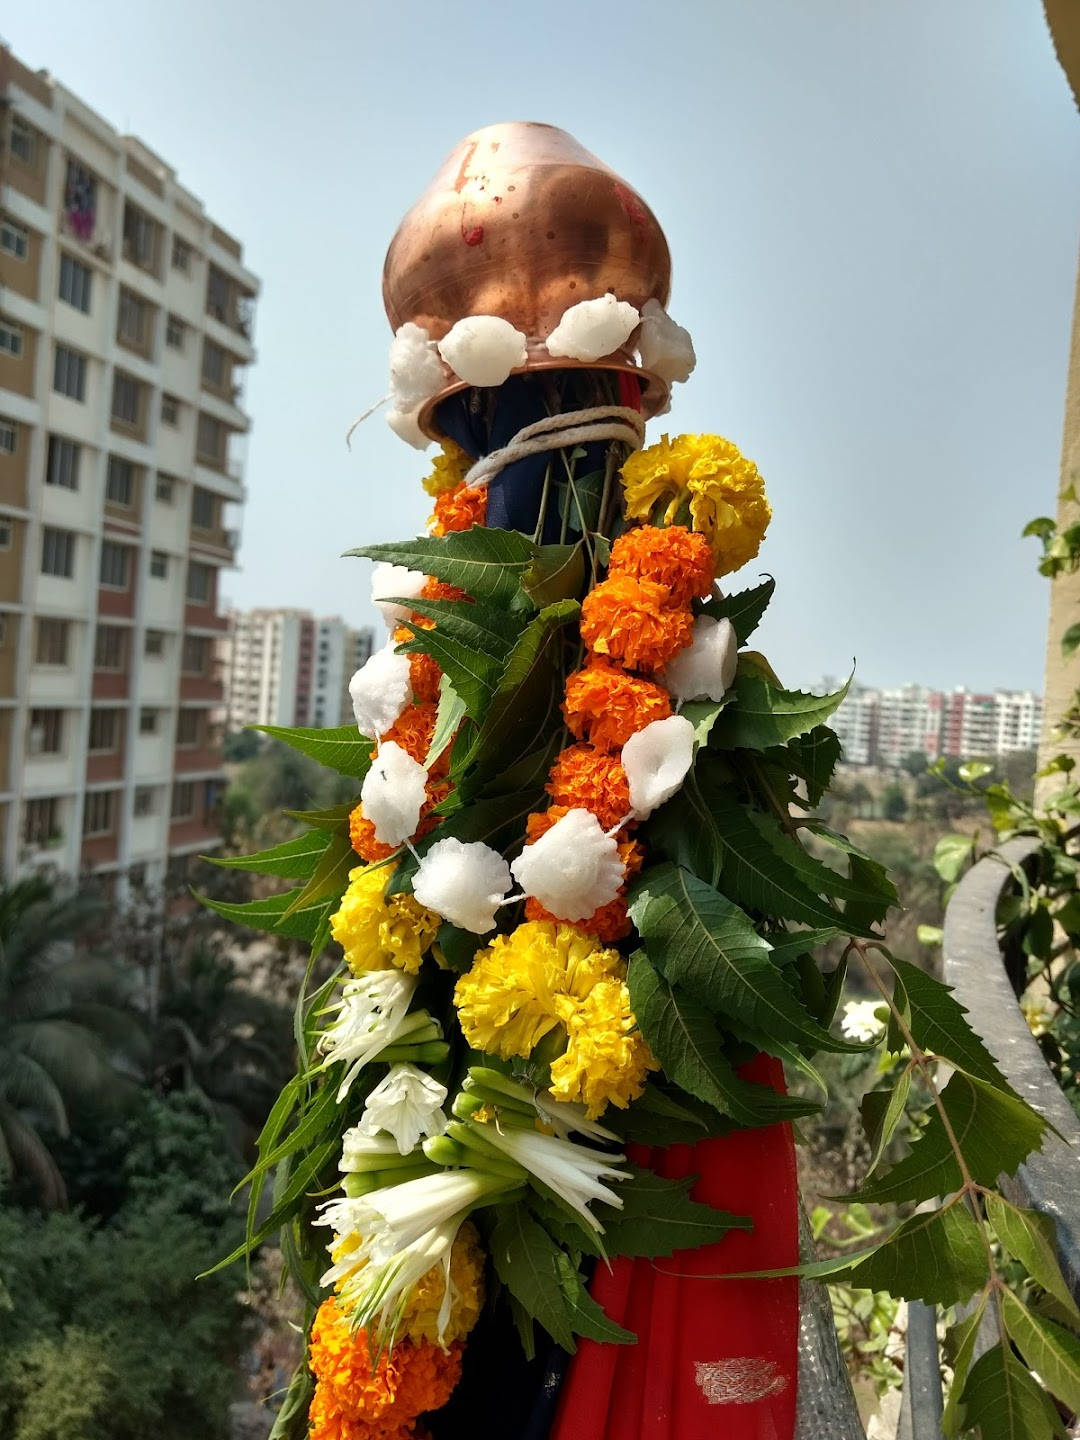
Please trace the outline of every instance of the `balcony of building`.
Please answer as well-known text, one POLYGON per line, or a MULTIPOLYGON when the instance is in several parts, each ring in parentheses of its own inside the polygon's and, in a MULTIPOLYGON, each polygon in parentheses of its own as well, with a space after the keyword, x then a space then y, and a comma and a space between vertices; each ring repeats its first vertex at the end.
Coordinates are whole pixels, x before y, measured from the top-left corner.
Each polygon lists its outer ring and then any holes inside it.
MULTIPOLYGON (((44 206, 47 193, 52 144, 47 135, 35 126, 9 102, 5 104, 0 97, 0 152, 4 157, 4 181, 39 206, 44 206)), ((19 88, 39 99, 41 103, 51 108, 52 98, 48 88, 43 86, 41 79, 23 66, 9 53, 5 62, 19 88)))
POLYGON ((149 388, 147 384, 129 373, 117 369, 114 373, 110 412, 110 427, 114 432, 142 442, 146 441, 149 406, 149 388))
POLYGON ((130 690, 131 639, 133 633, 130 627, 111 625, 98 622, 95 633, 91 693, 94 700, 122 700, 128 697, 130 690))
POLYGON ((164 230, 160 223, 128 198, 124 204, 122 240, 121 252, 124 260, 151 278, 160 281, 162 277, 164 246, 164 230))
POLYGON ((254 285, 212 263, 208 267, 205 311, 209 320, 223 327, 241 342, 241 353, 247 354, 253 337, 256 291, 254 285))
POLYGON ((0 505, 20 509, 25 508, 27 500, 27 480, 28 460, 32 431, 30 426, 12 417, 0 414, 0 505))
POLYGON ((215 654, 213 637, 204 634, 186 633, 182 643, 179 695, 181 702, 220 702, 224 698, 223 665, 215 654))
POLYGON ((34 397, 35 368, 38 342, 38 331, 0 310, 0 390, 7 390, 26 398, 34 397))
POLYGON ((0 262, 3 268, 4 290, 14 293, 35 304, 39 303, 40 269, 43 241, 38 232, 6 210, 0 210, 0 262))
POLYGON ((87 759, 86 764, 86 780, 89 785, 111 780, 121 781, 125 771, 127 715, 124 709, 118 706, 92 708, 90 716, 87 759))
POLYGON ((117 314, 116 343, 147 361, 153 360, 154 340, 159 311, 159 307, 125 287, 121 287, 117 314))
POLYGON ((223 774, 216 774, 196 779, 176 779, 172 787, 168 847, 171 853, 183 853, 219 845, 221 841, 218 819, 220 800, 227 782, 223 774))
POLYGON ((22 596, 23 564, 26 535, 26 522, 15 516, 0 514, 0 601, 18 605, 22 596))
POLYGON ((99 582, 97 608, 99 616, 132 618, 134 614, 137 582, 137 547, 106 534, 102 541, 99 566, 99 582))

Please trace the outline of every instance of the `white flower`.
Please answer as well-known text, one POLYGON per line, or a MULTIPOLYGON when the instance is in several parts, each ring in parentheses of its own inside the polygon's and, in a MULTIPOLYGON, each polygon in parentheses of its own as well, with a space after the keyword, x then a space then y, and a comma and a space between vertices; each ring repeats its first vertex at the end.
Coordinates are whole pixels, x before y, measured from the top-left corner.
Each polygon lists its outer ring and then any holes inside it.
POLYGON ((656 299, 649 299, 641 311, 641 327, 638 339, 638 348, 643 366, 661 379, 670 382, 685 382, 696 366, 696 356, 689 331, 674 322, 656 299))
MULTIPOLYGON (((447 1097, 447 1088, 413 1065, 406 1063, 393 1064, 387 1075, 368 1095, 358 1130, 366 1137, 382 1131, 393 1137, 399 1154, 405 1156, 413 1152, 422 1136, 442 1135, 447 1123, 442 1107, 447 1097)), ((353 1130, 344 1135, 346 1153, 353 1130)))
POLYGON ((321 1278, 322 1285, 337 1287, 340 1305, 358 1327, 369 1328, 374 1325, 382 1337, 392 1341, 415 1285, 433 1267, 442 1266, 444 1274, 443 1296, 437 1319, 438 1339, 443 1340, 451 1318, 454 1293, 450 1281, 450 1265, 452 1249, 461 1221, 455 1217, 427 1231, 409 1245, 383 1261, 368 1261, 363 1237, 353 1232, 347 1235, 335 1235, 328 1248, 335 1263, 321 1278))
POLYGON ((399 1155, 398 1144, 391 1134, 381 1135, 370 1133, 364 1130, 361 1123, 346 1130, 342 1137, 342 1152, 338 1169, 345 1173, 363 1172, 386 1167, 369 1162, 399 1155))
POLYGON ((532 1130, 511 1128, 501 1131, 494 1125, 484 1125, 481 1131, 484 1139, 501 1151, 561 1197, 596 1231, 602 1233, 603 1227, 587 1207, 590 1200, 599 1200, 622 1209, 622 1197, 601 1182, 601 1176, 623 1181, 628 1176, 616 1166, 626 1163, 624 1154, 613 1155, 532 1130))
POLYGON ((880 1002, 867 1000, 846 1002, 841 1020, 841 1031, 845 1037, 861 1042, 873 1042, 880 1038, 885 1029, 885 1023, 877 1013, 880 1007, 880 1002))
POLYGON ((427 577, 423 572, 411 570, 406 567, 378 561, 374 566, 371 575, 371 599, 374 606, 379 609, 390 628, 408 619, 411 613, 409 607, 393 602, 390 597, 412 598, 419 596, 427 581, 427 577))
POLYGON ((431 445, 431 438, 424 433, 419 424, 419 411, 401 411, 395 407, 389 410, 386 415, 388 425, 396 435, 418 450, 425 450, 431 445))
POLYGON ((510 888, 511 876, 509 867, 499 852, 480 842, 464 843, 455 838, 446 838, 433 844, 421 861, 413 881, 413 893, 422 905, 435 911, 453 924, 482 935, 494 928, 496 911, 510 888))
POLYGON ((566 1139, 573 1133, 578 1133, 592 1139, 617 1142, 618 1136, 595 1121, 588 1118, 586 1107, 576 1103, 557 1100, 547 1092, 538 1091, 532 1098, 541 1119, 551 1127, 559 1138, 566 1139))
POLYGON ((396 969, 369 972, 344 984, 341 1000, 330 1008, 338 1012, 337 1018, 321 1035, 317 1045, 328 1066, 339 1061, 349 1062, 349 1066, 339 1086, 337 1097, 339 1103, 343 1100, 360 1070, 384 1049, 393 1043, 406 1024, 407 1013, 417 984, 416 978, 396 969))
POLYGON ((462 1220, 474 1206, 496 1193, 514 1187, 514 1180, 469 1168, 448 1170, 377 1190, 357 1198, 340 1197, 325 1203, 315 1223, 329 1225, 341 1236, 352 1234, 364 1237, 368 1256, 379 1263, 391 1259, 433 1229, 453 1219, 462 1220))
POLYGON ((396 847, 412 836, 417 829, 421 809, 426 798, 427 770, 394 741, 386 741, 380 745, 361 788, 361 801, 364 817, 371 821, 378 843, 396 847))
POLYGON ((582 301, 568 308, 546 341, 549 354, 556 357, 563 356, 583 361, 590 362, 611 354, 623 346, 639 323, 639 311, 627 302, 618 301, 613 294, 608 293, 598 298, 582 301))
POLYGON ((692 724, 683 716, 675 715, 650 723, 630 737, 622 748, 621 762, 628 779, 631 805, 634 815, 641 820, 673 796, 681 786, 692 764, 694 747, 694 733, 692 724))
POLYGON ((514 368, 524 365, 527 359, 526 337, 506 320, 496 316, 480 315, 460 319, 439 343, 438 350, 443 359, 460 379, 473 386, 489 387, 503 384, 514 368))
POLYGON ((738 639, 731 621, 727 617, 717 620, 702 614, 694 622, 691 644, 678 653, 662 675, 663 684, 676 699, 683 702, 701 699, 721 700, 734 679, 737 665, 738 639))
POLYGON ((1055 1011, 1044 996, 1030 995, 1023 998, 1020 1007, 1032 1033, 1036 1038, 1047 1033, 1055 1018, 1055 1011))
POLYGON ((585 809, 571 809, 536 841, 526 847, 509 868, 527 896, 534 897, 552 914, 569 921, 583 919, 615 898, 625 876, 615 837, 607 835, 594 815, 585 809))
POLYGON ((374 740, 392 728, 412 697, 409 656, 396 654, 391 644, 372 655, 349 681, 349 692, 357 725, 361 734, 374 740))

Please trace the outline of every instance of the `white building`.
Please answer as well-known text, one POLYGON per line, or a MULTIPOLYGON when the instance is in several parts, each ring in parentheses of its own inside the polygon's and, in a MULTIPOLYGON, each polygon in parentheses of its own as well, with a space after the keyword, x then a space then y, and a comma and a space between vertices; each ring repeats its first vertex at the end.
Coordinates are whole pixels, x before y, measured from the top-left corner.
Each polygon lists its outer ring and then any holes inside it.
POLYGON ((221 570, 235 563, 237 517, 244 495, 238 447, 250 424, 239 402, 244 369, 253 361, 252 304, 259 288, 237 241, 216 225, 167 164, 139 141, 120 134, 62 86, 0 50, 0 849, 5 877, 46 862, 69 874, 87 870, 161 880, 168 858, 217 844, 216 804, 223 781, 219 741, 210 713, 222 700, 213 647, 225 624, 217 609, 221 570))
MULTIPOLYGON (((830 721, 842 743, 844 759, 849 763, 898 767, 911 752, 924 753, 930 760, 943 756, 960 758, 991 757, 1036 748, 1042 722, 1042 698, 1032 692, 999 690, 991 694, 971 692, 962 686, 946 693, 911 684, 896 688, 853 687, 830 721)), ((822 692, 835 688, 834 680, 822 681, 822 692)))
POLYGON ((373 633, 370 629, 352 630, 338 617, 318 619, 306 611, 279 609, 229 612, 227 634, 217 642, 224 684, 224 721, 229 732, 258 724, 326 728, 348 723, 353 717, 347 686, 352 674, 371 652, 373 633))

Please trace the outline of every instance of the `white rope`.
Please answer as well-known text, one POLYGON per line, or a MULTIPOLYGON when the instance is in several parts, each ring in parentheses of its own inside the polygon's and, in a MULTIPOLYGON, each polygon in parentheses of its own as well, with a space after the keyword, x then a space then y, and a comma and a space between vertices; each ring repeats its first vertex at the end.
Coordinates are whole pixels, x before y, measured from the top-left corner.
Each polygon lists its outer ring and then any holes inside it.
POLYGON ((645 420, 637 410, 618 406, 602 406, 547 417, 521 429, 508 444, 477 461, 465 475, 465 484, 471 488, 482 488, 510 465, 528 456, 601 440, 620 440, 637 450, 644 444, 645 420))

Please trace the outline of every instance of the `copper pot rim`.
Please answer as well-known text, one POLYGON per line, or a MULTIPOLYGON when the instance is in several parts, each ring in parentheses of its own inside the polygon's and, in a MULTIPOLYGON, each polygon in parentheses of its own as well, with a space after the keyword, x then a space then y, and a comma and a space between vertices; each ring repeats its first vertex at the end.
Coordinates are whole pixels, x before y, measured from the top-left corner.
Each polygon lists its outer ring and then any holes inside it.
MULTIPOLYGON (((643 418, 648 420, 664 412, 670 400, 671 385, 635 362, 616 354, 593 361, 585 361, 564 357, 531 357, 522 365, 513 369, 510 375, 518 375, 557 370, 598 370, 631 375, 644 382, 641 397, 643 418)), ((431 440, 440 443, 448 437, 438 428, 435 417, 439 406, 446 400, 469 389, 478 388, 456 377, 420 407, 417 417, 418 428, 431 440)))

